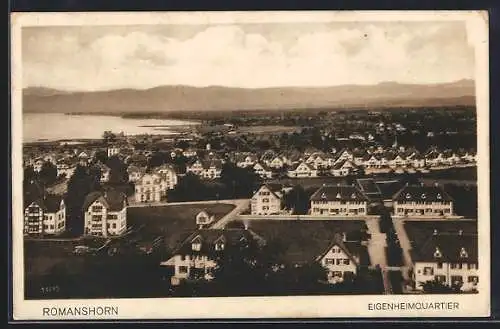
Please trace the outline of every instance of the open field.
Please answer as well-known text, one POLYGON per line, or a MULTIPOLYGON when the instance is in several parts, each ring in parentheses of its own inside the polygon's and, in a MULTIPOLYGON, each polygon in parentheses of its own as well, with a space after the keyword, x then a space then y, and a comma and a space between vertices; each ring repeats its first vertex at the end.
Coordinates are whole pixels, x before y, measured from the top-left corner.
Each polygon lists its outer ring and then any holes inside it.
POLYGON ((221 203, 209 203, 205 204, 201 204, 171 205, 152 207, 145 207, 129 208, 127 211, 128 225, 136 229, 141 228, 139 234, 163 236, 168 249, 171 250, 184 238, 196 229, 195 217, 200 211, 205 210, 209 213, 214 215, 217 221, 236 207, 234 205, 221 203))
POLYGON ((259 125, 257 126, 241 126, 237 128, 237 132, 239 133, 248 134, 248 133, 257 134, 274 133, 272 134, 281 133, 288 133, 299 132, 302 128, 303 127, 291 126, 269 125, 270 126, 259 125))

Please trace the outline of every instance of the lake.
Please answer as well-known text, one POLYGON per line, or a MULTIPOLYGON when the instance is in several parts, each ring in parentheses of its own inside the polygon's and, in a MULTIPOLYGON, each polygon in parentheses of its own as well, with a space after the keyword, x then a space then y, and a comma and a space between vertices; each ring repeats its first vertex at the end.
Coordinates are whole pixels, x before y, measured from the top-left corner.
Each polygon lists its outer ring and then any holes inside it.
POLYGON ((115 133, 123 132, 126 135, 155 134, 160 135, 172 135, 176 134, 175 129, 169 129, 169 127, 175 127, 198 124, 197 122, 166 119, 146 119, 124 118, 117 116, 89 115, 69 115, 57 113, 42 114, 36 113, 23 113, 23 142, 33 142, 43 140, 51 141, 67 139, 98 139, 102 137, 104 131, 111 131, 115 133))

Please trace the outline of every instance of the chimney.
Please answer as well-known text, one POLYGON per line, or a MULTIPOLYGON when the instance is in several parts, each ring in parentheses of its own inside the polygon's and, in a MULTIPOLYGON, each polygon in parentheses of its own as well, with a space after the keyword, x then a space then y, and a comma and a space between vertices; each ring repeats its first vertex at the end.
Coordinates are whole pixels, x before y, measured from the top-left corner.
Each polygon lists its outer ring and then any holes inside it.
POLYGON ((438 182, 434 182, 434 186, 436 187, 440 187, 439 186, 438 182))
POLYGON ((423 188, 424 184, 422 181, 420 184, 423 188))
POLYGON ((459 230, 458 234, 461 236, 463 235, 463 230, 459 230))
POLYGON ((434 228, 433 233, 434 236, 438 234, 438 230, 436 228, 435 230, 434 228))
POLYGON ((409 186, 409 183, 407 182, 406 181, 405 186, 409 186))

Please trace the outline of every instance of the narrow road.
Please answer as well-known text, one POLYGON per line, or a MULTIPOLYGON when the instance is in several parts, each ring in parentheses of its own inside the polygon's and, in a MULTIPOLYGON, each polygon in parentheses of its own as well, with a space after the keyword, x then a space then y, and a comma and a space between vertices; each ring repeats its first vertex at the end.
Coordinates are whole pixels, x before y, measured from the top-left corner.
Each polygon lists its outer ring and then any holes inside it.
POLYGON ((155 207, 175 205, 185 205, 194 204, 192 205, 201 204, 219 204, 217 203, 226 204, 233 204, 237 206, 242 202, 246 201, 250 201, 246 199, 230 199, 228 200, 214 200, 198 201, 176 202, 163 202, 141 203, 134 203, 129 205, 128 207, 130 208, 151 207, 155 207))
POLYGON ((368 232, 371 236, 370 240, 367 247, 370 258, 371 265, 374 266, 378 265, 383 268, 387 266, 387 261, 385 249, 387 244, 386 243, 386 235, 380 231, 379 218, 375 218, 371 219, 365 219, 368 228, 368 232))
POLYGON ((401 269, 402 274, 404 280, 410 280, 409 273, 408 274, 409 269, 413 267, 410 253, 411 247, 411 243, 408 237, 404 228, 404 220, 400 218, 393 218, 392 221, 402 249, 403 253, 403 257, 404 265, 401 269))
POLYGON ((224 227, 227 223, 235 219, 238 215, 249 207, 250 203, 250 199, 240 199, 238 200, 224 200, 228 202, 223 202, 226 203, 230 203, 227 201, 232 201, 231 203, 236 205, 235 209, 234 209, 212 225, 210 228, 213 229, 220 229, 224 227))

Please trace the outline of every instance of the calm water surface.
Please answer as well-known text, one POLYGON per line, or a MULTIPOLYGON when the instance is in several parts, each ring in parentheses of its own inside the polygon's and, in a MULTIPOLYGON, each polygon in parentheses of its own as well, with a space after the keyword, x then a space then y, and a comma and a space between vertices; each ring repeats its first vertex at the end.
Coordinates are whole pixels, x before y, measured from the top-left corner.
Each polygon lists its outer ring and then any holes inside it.
POLYGON ((116 133, 122 132, 127 135, 152 134, 161 134, 170 135, 175 134, 175 131, 169 130, 168 127, 187 125, 194 125, 198 122, 164 119, 125 119, 121 117, 115 116, 85 115, 69 115, 54 113, 47 114, 29 113, 23 114, 23 142, 32 142, 40 140, 83 139, 92 139, 101 138, 104 131, 110 130, 116 133))

